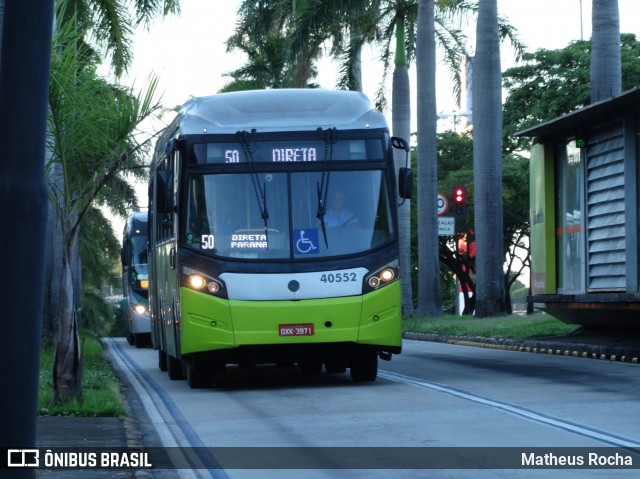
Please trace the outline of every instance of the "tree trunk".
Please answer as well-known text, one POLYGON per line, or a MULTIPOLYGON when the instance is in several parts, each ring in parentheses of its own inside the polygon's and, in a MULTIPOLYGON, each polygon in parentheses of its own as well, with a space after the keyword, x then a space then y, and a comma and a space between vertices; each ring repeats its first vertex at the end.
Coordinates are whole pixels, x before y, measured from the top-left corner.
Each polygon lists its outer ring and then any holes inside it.
MULTIPOLYGON (((405 53, 404 30, 404 22, 398 21, 396 56, 392 87, 392 127, 393 135, 402 138, 408 142, 410 141, 410 86, 407 62, 405 53)), ((399 208, 399 254, 402 296, 402 310, 403 316, 411 316, 414 312, 411 263, 411 221, 410 214, 411 200, 406 199, 399 208)), ((394 160, 396 172, 402 167, 406 166, 406 151, 394 149, 394 160)))
POLYGON ((437 120, 436 107, 436 76, 435 23, 434 0, 419 0, 416 52, 416 58, 418 98, 417 105, 418 139, 418 243, 419 255, 418 278, 418 316, 439 316, 443 315, 440 282, 439 255, 439 242, 437 220, 437 156, 436 133, 437 120))
MULTIPOLYGON (((411 200, 406 198, 398 208, 399 228, 399 256, 401 277, 402 307, 403 316, 410 316, 414 314, 411 259, 411 200)), ((407 66, 396 66, 393 75, 392 100, 392 124, 393 134, 410 142, 410 88, 408 70, 407 66)), ((396 173, 402 167, 406 166, 406 152, 395 148, 394 155, 396 173)))
POLYGON ((504 276, 502 176, 502 121, 501 72, 497 12, 497 0, 480 0, 477 23, 476 46, 473 74, 473 96, 474 100, 473 127, 474 197, 476 252, 476 317, 486 317, 506 314, 504 276))
POLYGON ((592 103, 610 98, 621 93, 622 88, 621 71, 620 32, 618 0, 592 0, 592 35, 590 75, 591 83, 591 99, 592 103))
MULTIPOLYGON (((51 241, 46 241, 45 258, 45 278, 43 320, 43 334, 47 339, 56 337, 60 307, 61 289, 64 243, 61 215, 57 214, 56 209, 62 207, 49 202, 48 209, 47 230, 51 241)), ((64 190, 64 179, 61 165, 56 162, 51 162, 51 152, 47 150, 45 164, 49 164, 46 178, 51 198, 58 198, 52 193, 64 190)))
MULTIPOLYGON (((350 67, 351 71, 352 84, 349 89, 351 90, 362 92, 363 91, 362 78, 362 50, 363 49, 359 48, 355 58, 350 67)), ((358 29, 357 24, 352 24, 350 27, 350 33, 352 37, 355 35, 359 35, 360 33, 358 29)))
POLYGON ((74 298, 73 271, 72 246, 68 246, 64 251, 62 269, 59 322, 56 343, 53 376, 53 395, 50 404, 61 404, 71 398, 81 399, 82 391, 81 360, 78 325, 74 298))
POLYGON ((45 242, 45 261, 44 265, 45 271, 44 293, 42 334, 45 341, 54 340, 57 328, 57 320, 60 307, 59 303, 61 286, 60 281, 62 277, 62 235, 58 218, 52 205, 49 202, 48 207, 47 228, 48 236, 51 240, 45 242))

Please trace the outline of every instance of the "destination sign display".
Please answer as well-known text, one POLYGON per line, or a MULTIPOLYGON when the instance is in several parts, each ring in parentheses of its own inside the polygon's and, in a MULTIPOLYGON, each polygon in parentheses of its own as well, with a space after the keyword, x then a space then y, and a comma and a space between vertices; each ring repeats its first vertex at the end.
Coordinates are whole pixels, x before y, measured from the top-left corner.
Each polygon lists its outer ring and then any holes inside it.
POLYGON ((190 162, 200 164, 233 164, 253 162, 260 163, 304 163, 325 161, 380 160, 384 158, 382 139, 354 139, 352 140, 341 140, 330 146, 322 141, 284 141, 250 142, 247 151, 238 143, 204 143, 192 145, 190 162))

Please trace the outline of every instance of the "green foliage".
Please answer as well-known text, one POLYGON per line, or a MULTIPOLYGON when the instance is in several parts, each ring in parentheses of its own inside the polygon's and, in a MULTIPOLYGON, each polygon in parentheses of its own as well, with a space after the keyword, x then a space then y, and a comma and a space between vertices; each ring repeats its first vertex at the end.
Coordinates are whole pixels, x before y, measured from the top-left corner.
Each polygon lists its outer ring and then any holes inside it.
MULTIPOLYGON (((523 64, 506 70, 503 74, 503 82, 508 94, 503 111, 503 144, 506 151, 525 150, 529 140, 525 138, 513 138, 514 133, 552 119, 590 104, 590 71, 591 41, 574 41, 564 48, 557 50, 540 49, 533 53, 527 53, 522 56, 523 64)), ((634 34, 621 34, 621 54, 623 90, 627 90, 640 85, 640 45, 634 34)))
POLYGON ((234 91, 246 89, 297 87, 309 87, 309 82, 317 73, 313 63, 318 54, 322 40, 316 37, 308 37, 303 47, 294 53, 289 42, 294 21, 307 10, 307 2, 293 2, 285 0, 272 0, 258 3, 254 0, 244 0, 240 5, 238 11, 238 21, 235 34, 227 40, 228 51, 240 50, 246 54, 247 62, 244 66, 225 75, 232 77, 232 81, 225 86, 223 91, 234 91))
POLYGON ((115 309, 114 318, 107 335, 110 337, 124 337, 128 334, 127 325, 127 320, 124 309, 120 304, 115 309))
MULTIPOLYGON (((321 46, 326 42, 331 45, 330 55, 340 63, 340 77, 336 81, 337 88, 358 89, 358 82, 354 75, 354 64, 358 61, 360 51, 365 44, 376 44, 382 47, 381 59, 385 70, 375 104, 386 105, 383 85, 394 64, 408 65, 415 61, 418 8, 418 0, 386 1, 372 0, 321 0, 292 2, 288 0, 243 0, 238 10, 238 25, 234 34, 227 43, 229 48, 240 50, 247 54, 247 63, 243 68, 227 74, 235 79, 231 88, 251 88, 264 84, 261 76, 268 72, 271 78, 280 78, 274 72, 295 71, 294 86, 300 86, 300 72, 312 72, 312 65, 322 53, 321 46), (397 35, 404 36, 404 52, 395 52, 397 35), (283 44, 274 49, 271 43, 275 39, 283 44)), ((436 39, 450 70, 455 93, 460 94, 460 63, 463 56, 468 54, 468 39, 457 25, 463 19, 477 16, 477 3, 466 0, 446 0, 436 2, 436 39)), ((504 19, 500 19, 500 38, 509 41, 518 55, 523 49, 516 32, 504 19)))
MULTIPOLYGON (((446 195, 449 200, 450 211, 447 215, 451 215, 453 189, 457 186, 463 186, 466 191, 467 203, 471 202, 473 197, 473 159, 472 155, 473 147, 472 136, 467 133, 458 133, 451 131, 438 134, 438 181, 439 191, 446 195)), ((472 228, 473 217, 469 215, 472 211, 467 207, 467 214, 456 218, 456 231, 467 231, 472 228)))
POLYGON ((115 322, 116 316, 116 310, 115 306, 107 301, 100 290, 90 285, 84 284, 83 289, 81 322, 80 326, 85 327, 97 334, 103 336, 108 336, 115 322))
MULTIPOLYGON (((448 131, 438 135, 438 181, 439 191, 448 196, 450 207, 452 203, 452 194, 455 186, 463 186, 466 190, 467 206, 466 214, 456 217, 456 232, 465 232, 473 229, 474 178, 473 171, 473 140, 471 134, 448 131)), ((505 238, 505 248, 511 244, 511 238, 519 229, 528 228, 529 204, 529 179, 528 160, 519 155, 505 153, 503 157, 502 169, 503 173, 503 190, 505 238)), ((450 208, 449 216, 453 214, 450 208)))
MULTIPOLYGON (((89 51, 81 44, 74 48, 68 48, 67 45, 77 45, 82 33, 73 21, 57 24, 53 43, 49 102, 50 106, 48 148, 52 155, 46 167, 50 170, 58 165, 63 181, 53 189, 53 193, 71 212, 83 215, 96 197, 104 202, 112 195, 99 197, 100 188, 115 179, 117 171, 138 166, 143 162, 143 155, 148 147, 148 142, 139 144, 133 138, 141 121, 153 115, 159 108, 154 97, 158 80, 152 78, 143 90, 137 94, 132 91, 107 82, 96 75, 94 62, 89 51)), ((125 189, 124 196, 134 197, 126 182, 120 182, 119 187, 125 189)), ((117 210, 121 205, 114 206, 117 210)))
POLYGON ((119 256, 120 246, 119 240, 114 235, 110 222, 98 208, 90 207, 87 211, 80 232, 79 251, 81 262, 83 285, 99 289, 104 285, 119 287, 121 281, 119 269, 113 269, 119 256))
MULTIPOLYGON (((267 34, 263 37, 256 38, 250 43, 245 41, 244 37, 233 37, 227 42, 228 50, 240 50, 246 55, 247 61, 245 65, 224 75, 233 79, 220 90, 224 92, 274 88, 289 88, 295 86, 296 69, 294 64, 286 61, 285 38, 278 32, 267 34)), ((314 66, 309 74, 311 79, 317 75, 317 70, 314 66)))
POLYGON ((83 35, 80 43, 83 49, 99 52, 99 57, 110 56, 113 71, 119 76, 129 67, 133 59, 131 49, 135 26, 142 24, 148 27, 152 20, 172 14, 178 14, 180 10, 179 0, 136 0, 132 2, 125 2, 121 0, 105 0, 101 1, 81 0, 56 0, 56 15, 60 22, 67 23, 71 21, 82 26, 83 35), (92 46, 85 43, 85 37, 90 39, 92 46))
POLYGON ((58 15, 52 49, 49 102, 49 132, 47 147, 50 154, 46 165, 52 203, 62 227, 63 237, 53 239, 63 242, 67 251, 79 234, 79 247, 85 291, 83 302, 86 323, 101 332, 104 320, 112 320, 113 313, 108 305, 94 293, 104 285, 119 285, 119 274, 114 269, 119 253, 119 241, 114 235, 111 225, 97 206, 105 206, 115 214, 126 216, 128 208, 137 203, 134 190, 127 181, 126 172, 132 172, 138 176, 144 176, 143 167, 151 138, 139 144, 138 125, 160 109, 155 99, 156 79, 151 78, 145 88, 136 94, 131 89, 112 84, 97 76, 95 71, 98 60, 83 41, 84 31, 76 17, 58 15))
POLYGON ((53 407, 48 405, 52 390, 51 371, 53 367, 53 361, 54 351, 52 347, 46 347, 41 351, 39 384, 38 413, 43 416, 113 416, 122 417, 127 415, 120 399, 120 385, 108 361, 104 358, 102 346, 94 334, 84 329, 81 333, 83 354, 83 396, 81 402, 75 399, 53 407))
MULTIPOLYGON (((450 209, 446 216, 454 216, 451 209, 453 188, 458 185, 466 188, 467 207, 464 215, 455 217, 457 233, 465 235, 474 229, 474 209, 473 141, 470 134, 449 131, 438 134, 437 138, 438 160, 438 190, 448 197, 450 209)), ((516 263, 511 261, 514 247, 519 246, 521 254, 527 255, 528 247, 522 240, 529 235, 529 181, 528 160, 516 154, 504 154, 503 161, 504 246, 508 261, 509 270, 508 277, 511 285, 517 278, 516 263)), ((474 271, 474 260, 459 254, 454 240, 449 237, 440 237, 440 250, 441 272, 441 280, 444 309, 452 311, 457 292, 455 285, 454 275, 461 276, 464 269, 474 271)), ((417 240, 417 208, 412 202, 412 265, 418 265, 417 240)), ((412 151, 412 164, 415 169, 415 151, 412 151)), ((417 281, 414 266, 413 271, 414 289, 417 281)), ((471 275, 471 288, 475 287, 471 275)), ((469 238, 474 238, 470 233, 469 238)))

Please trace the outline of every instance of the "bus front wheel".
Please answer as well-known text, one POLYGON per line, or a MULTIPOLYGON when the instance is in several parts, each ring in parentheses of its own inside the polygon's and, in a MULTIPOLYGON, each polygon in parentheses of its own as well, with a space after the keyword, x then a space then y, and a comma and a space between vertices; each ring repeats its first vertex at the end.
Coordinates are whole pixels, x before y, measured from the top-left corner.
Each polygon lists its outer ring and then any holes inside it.
POLYGON ((191 389, 197 389, 206 388, 210 386, 212 381, 211 371, 204 365, 200 365, 198 366, 189 364, 187 367, 187 383, 191 389))
POLYGON ((178 380, 184 378, 184 374, 182 361, 174 357, 167 353, 167 369, 168 375, 171 380, 178 380))
POLYGON ((377 377, 378 363, 378 355, 377 351, 366 350, 359 353, 353 360, 351 364, 350 371, 351 377, 354 382, 368 382, 375 381, 377 377))
POLYGON ((158 349, 158 366, 160 370, 164 372, 167 371, 167 354, 163 351, 160 349, 158 349))

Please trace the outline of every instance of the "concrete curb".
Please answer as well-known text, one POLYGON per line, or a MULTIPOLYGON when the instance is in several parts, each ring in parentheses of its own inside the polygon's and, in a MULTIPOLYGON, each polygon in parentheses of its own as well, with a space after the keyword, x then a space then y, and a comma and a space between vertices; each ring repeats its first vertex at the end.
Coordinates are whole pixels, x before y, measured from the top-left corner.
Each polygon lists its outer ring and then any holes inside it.
MULTIPOLYGON (((106 341, 100 340, 103 349, 103 353, 111 365, 111 367, 119 382, 122 388, 117 391, 120 400, 127 414, 123 419, 123 424, 127 446, 130 449, 144 450, 144 447, 138 421, 128 400, 126 390, 130 388, 129 381, 120 369, 116 366, 110 345, 106 341)), ((133 471, 128 471, 130 475, 131 479, 149 479, 154 477, 152 471, 145 469, 140 469, 133 471)))
POLYGON ((580 343, 563 341, 562 338, 532 339, 524 340, 504 338, 471 337, 465 336, 443 335, 428 333, 407 332, 403 334, 403 338, 422 341, 426 341, 505 350, 557 355, 614 361, 638 364, 640 356, 640 347, 634 347, 580 343))

